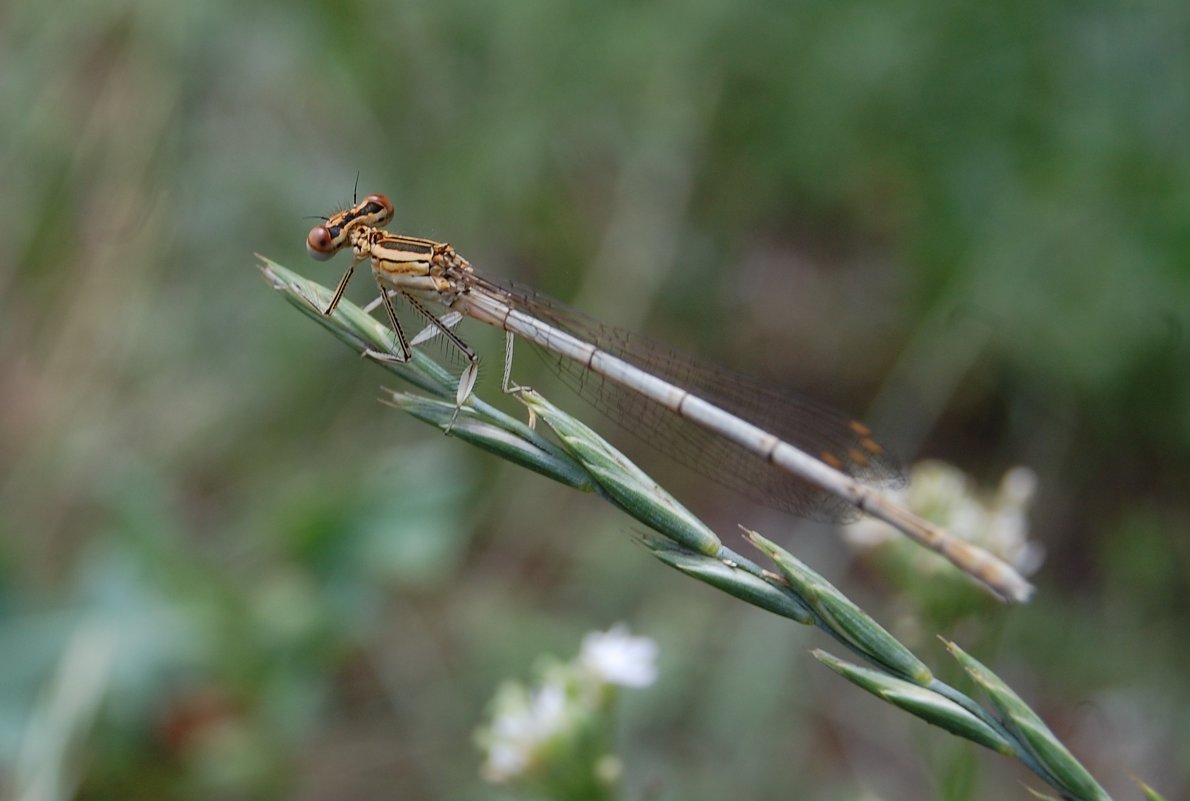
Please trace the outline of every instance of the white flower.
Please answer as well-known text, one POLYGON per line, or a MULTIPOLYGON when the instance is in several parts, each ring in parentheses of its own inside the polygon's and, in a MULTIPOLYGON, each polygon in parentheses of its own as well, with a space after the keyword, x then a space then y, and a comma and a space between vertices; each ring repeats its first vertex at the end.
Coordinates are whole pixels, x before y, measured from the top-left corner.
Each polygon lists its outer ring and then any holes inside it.
POLYGON ((564 795, 565 784, 556 788, 560 777, 579 775, 595 776, 610 787, 618 779, 620 766, 601 736, 592 736, 597 732, 610 731, 616 696, 609 686, 645 687, 656 679, 657 644, 649 638, 631 636, 626 626, 618 625, 606 632, 589 633, 584 639, 580 654, 569 662, 548 661, 540 667, 535 689, 519 683, 506 683, 496 692, 490 724, 476 732, 477 745, 486 753, 481 775, 490 782, 537 788, 533 791, 545 798, 564 795))
POLYGON ((561 683, 547 682, 530 696, 520 685, 511 685, 503 689, 496 699, 497 710, 491 725, 484 737, 487 759, 482 769, 485 779, 494 782, 504 782, 526 771, 533 763, 539 748, 562 730, 566 719, 566 689, 561 683))
POLYGON ((652 684, 657 674, 656 661, 659 646, 650 638, 632 636, 625 625, 617 624, 606 632, 591 632, 584 637, 578 663, 587 672, 605 683, 628 687, 640 688, 652 684))
POLYGON ((1037 572, 1044 558, 1044 548, 1039 544, 1028 540, 1027 510, 1037 490, 1038 480, 1036 472, 1024 467, 1016 467, 1005 473, 989 511, 989 518, 985 535, 988 546, 993 552, 1002 554, 1023 573, 1027 575, 1037 572))

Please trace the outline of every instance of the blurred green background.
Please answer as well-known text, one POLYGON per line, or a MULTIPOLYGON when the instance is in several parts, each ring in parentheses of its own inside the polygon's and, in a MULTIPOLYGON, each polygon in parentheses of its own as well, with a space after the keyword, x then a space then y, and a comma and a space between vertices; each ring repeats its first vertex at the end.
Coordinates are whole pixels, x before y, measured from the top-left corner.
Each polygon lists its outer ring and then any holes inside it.
MULTIPOLYGON (((736 520, 777 536, 876 614, 936 666, 946 664, 933 634, 953 636, 1004 674, 1114 794, 1134 798, 1133 773, 1173 798, 1190 797, 1186 613, 1190 577, 1190 4, 954 3, 920 0, 616 2, 182 3, 16 0, 0 11, 0 779, 53 779, 43 798, 490 798, 470 739, 498 682, 527 674, 538 653, 573 654, 584 631, 624 620, 662 644, 660 683, 626 700, 623 743, 632 798, 1022 798, 1029 773, 880 706, 808 658, 824 638, 727 599, 656 564, 624 534, 631 524, 609 507, 502 464, 376 403, 379 384, 394 382, 288 308, 259 278, 254 250, 333 285, 343 265, 309 262, 303 245, 309 219, 350 201, 353 185, 394 198, 398 230, 448 241, 489 273, 523 279, 600 317, 798 388, 866 418, 905 458, 942 457, 991 484, 1011 465, 1028 464, 1041 477, 1032 534, 1048 551, 1032 606, 921 618, 918 596, 855 560, 825 529, 750 506, 648 457, 645 462, 732 540, 736 520)), ((524 351, 515 374, 577 412, 586 412, 524 351)), ((465 327, 498 371, 499 339, 465 327)))

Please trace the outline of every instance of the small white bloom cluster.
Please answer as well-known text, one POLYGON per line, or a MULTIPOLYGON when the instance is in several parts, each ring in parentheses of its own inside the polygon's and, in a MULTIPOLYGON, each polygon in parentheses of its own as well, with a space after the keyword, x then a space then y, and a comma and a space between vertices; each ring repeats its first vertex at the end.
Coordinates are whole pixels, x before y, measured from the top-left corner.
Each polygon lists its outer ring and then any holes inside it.
MULTIPOLYGON (((570 663, 552 665, 545 670, 538 686, 532 689, 517 683, 504 684, 495 696, 492 722, 476 736, 480 745, 487 755, 481 773, 486 780, 496 783, 506 783, 533 772, 549 754, 559 758, 567 751, 565 744, 580 729, 591 724, 597 716, 610 714, 607 690, 613 686, 640 688, 650 685, 656 678, 657 645, 652 639, 632 636, 626 626, 620 624, 605 632, 591 632, 584 638, 580 654, 570 663)), ((606 760, 606 754, 591 755, 595 761, 606 760)))
POLYGON ((657 643, 649 638, 632 636, 625 624, 617 624, 606 632, 590 632, 584 638, 577 663, 590 674, 604 683, 626 687, 639 688, 651 685, 656 677, 657 643))
POLYGON ((526 771, 530 766, 540 746, 554 737, 563 727, 566 716, 566 688, 559 682, 549 682, 530 693, 521 685, 507 684, 497 694, 492 723, 482 738, 482 745, 487 749, 487 758, 482 768, 482 775, 486 780, 496 783, 504 782, 526 771))

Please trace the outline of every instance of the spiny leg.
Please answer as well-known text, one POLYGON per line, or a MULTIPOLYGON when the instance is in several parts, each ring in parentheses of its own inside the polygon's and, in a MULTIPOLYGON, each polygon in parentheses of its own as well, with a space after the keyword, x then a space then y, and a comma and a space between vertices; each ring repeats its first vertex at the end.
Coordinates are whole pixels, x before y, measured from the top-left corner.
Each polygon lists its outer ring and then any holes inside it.
POLYGON ((369 349, 365 351, 363 355, 371 357, 380 361, 386 361, 400 363, 408 362, 412 357, 412 351, 399 320, 387 289, 381 282, 376 281, 380 292, 380 298, 383 302, 391 325, 400 349, 400 353, 385 353, 369 349))
POLYGON ((362 260, 362 258, 354 258, 342 276, 335 290, 332 300, 324 312, 324 316, 330 316, 337 307, 342 298, 346 288, 355 268, 362 260))
POLYGON ((513 358, 514 340, 514 336, 511 332, 505 331, 505 348, 502 383, 502 391, 506 394, 515 394, 523 389, 528 389, 519 385, 510 384, 510 380, 513 358))
MULTIPOLYGON (((438 335, 441 331, 442 326, 453 330, 463 319, 463 315, 455 310, 438 318, 409 340, 410 349, 414 349, 438 335)), ((385 301, 379 294, 363 308, 363 312, 369 315, 385 301)), ((394 289, 387 289, 389 298, 395 297, 398 291, 394 289)))
MULTIPOLYGON (((502 391, 506 394, 517 394, 530 388, 510 383, 513 358, 514 336, 511 331, 505 331, 505 351, 502 384, 502 391)), ((536 418, 534 410, 529 406, 528 411, 529 417, 527 423, 531 429, 535 429, 536 418)))
POLYGON ((426 326, 410 340, 410 345, 415 348, 439 335, 442 327, 453 330, 459 324, 463 318, 462 314, 456 311, 451 311, 435 320, 432 324, 426 326))
POLYGON ((478 357, 474 350, 452 331, 449 325, 441 320, 410 294, 402 292, 402 296, 419 312, 429 320, 439 331, 464 357, 468 362, 461 375, 457 389, 455 410, 446 428, 448 434, 456 419, 462 406, 470 396, 478 376, 478 357))

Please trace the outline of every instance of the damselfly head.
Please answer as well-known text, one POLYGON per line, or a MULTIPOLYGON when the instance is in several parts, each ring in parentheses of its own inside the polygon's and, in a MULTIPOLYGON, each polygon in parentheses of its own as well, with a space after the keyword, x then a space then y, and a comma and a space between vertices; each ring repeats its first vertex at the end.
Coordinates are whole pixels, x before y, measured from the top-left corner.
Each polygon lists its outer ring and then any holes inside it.
POLYGON ((357 227, 382 227, 392 220, 394 211, 391 201, 384 195, 372 194, 355 204, 327 218, 325 222, 311 229, 306 242, 308 252, 314 258, 321 261, 328 260, 340 249, 348 244, 350 231, 357 227))

